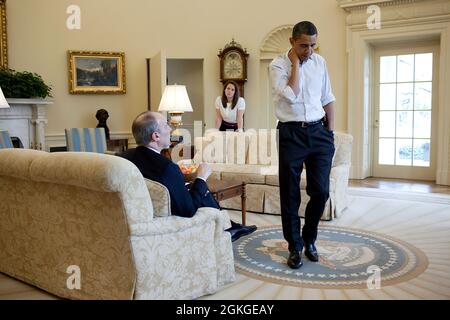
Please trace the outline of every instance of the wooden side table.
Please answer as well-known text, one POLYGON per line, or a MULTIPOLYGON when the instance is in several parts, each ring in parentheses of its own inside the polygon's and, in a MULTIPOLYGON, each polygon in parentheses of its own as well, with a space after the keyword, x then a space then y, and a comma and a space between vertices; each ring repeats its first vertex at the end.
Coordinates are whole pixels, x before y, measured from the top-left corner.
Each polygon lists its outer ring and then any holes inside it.
POLYGON ((241 196, 242 221, 242 225, 246 225, 246 184, 247 183, 233 180, 222 180, 208 179, 207 184, 210 191, 214 197, 218 202, 224 200, 237 196, 241 196))
POLYGON ((128 138, 123 138, 125 139, 113 139, 107 140, 107 150, 117 152, 115 153, 120 153, 126 151, 128 148, 128 138))

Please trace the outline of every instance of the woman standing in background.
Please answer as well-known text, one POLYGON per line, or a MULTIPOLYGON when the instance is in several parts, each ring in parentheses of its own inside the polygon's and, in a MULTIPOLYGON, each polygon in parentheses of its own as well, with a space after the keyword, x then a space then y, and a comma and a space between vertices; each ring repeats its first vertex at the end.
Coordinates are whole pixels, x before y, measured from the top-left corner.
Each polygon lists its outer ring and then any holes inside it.
POLYGON ((245 102, 244 98, 240 97, 239 88, 236 82, 232 81, 227 81, 223 88, 222 96, 218 96, 215 103, 216 113, 216 118, 215 127, 221 131, 231 130, 241 132, 243 131, 243 117, 245 110, 245 102))

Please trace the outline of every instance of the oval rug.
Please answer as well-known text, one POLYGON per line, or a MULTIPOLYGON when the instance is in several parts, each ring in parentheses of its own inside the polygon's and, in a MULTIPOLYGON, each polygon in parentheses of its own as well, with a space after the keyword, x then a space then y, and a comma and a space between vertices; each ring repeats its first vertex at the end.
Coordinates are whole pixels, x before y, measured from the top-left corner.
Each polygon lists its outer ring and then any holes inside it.
POLYGON ((327 226, 320 225, 316 245, 321 258, 318 263, 311 262, 303 255, 303 266, 298 270, 290 269, 286 264, 288 254, 287 243, 284 239, 281 226, 261 227, 250 235, 242 238, 233 243, 235 265, 238 271, 248 276, 270 282, 287 285, 311 288, 332 289, 368 288, 368 282, 375 284, 374 276, 378 276, 380 287, 385 286, 409 280, 422 273, 428 266, 428 260, 425 254, 419 249, 403 241, 385 235, 345 227, 327 226))

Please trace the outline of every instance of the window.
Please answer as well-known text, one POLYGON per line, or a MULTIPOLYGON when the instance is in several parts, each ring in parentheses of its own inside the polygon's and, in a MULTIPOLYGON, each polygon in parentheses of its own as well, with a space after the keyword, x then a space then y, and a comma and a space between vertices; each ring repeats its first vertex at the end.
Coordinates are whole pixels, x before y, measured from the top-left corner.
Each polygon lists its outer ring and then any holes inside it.
POLYGON ((433 53, 417 53, 413 54, 380 56, 379 65, 380 69, 379 78, 379 118, 378 164, 383 165, 414 166, 430 167, 430 153, 431 131, 433 53))

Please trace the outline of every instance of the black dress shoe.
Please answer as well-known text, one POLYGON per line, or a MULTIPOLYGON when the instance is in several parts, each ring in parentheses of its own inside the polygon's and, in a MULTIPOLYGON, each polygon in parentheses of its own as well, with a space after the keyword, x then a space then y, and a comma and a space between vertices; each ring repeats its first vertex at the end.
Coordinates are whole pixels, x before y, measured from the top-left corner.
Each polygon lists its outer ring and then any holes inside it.
POLYGON ((314 244, 306 244, 305 247, 305 254, 308 258, 311 261, 315 262, 319 261, 319 255, 316 248, 314 244))
POLYGON ((230 231, 232 243, 233 242, 239 239, 240 237, 248 235, 254 232, 258 228, 254 225, 248 226, 244 226, 236 224, 237 225, 232 225, 234 226, 226 231, 230 231))
POLYGON ((303 264, 302 260, 301 255, 299 252, 295 251, 294 252, 290 252, 287 262, 287 264, 290 268, 295 269, 296 269, 300 268, 303 264))

